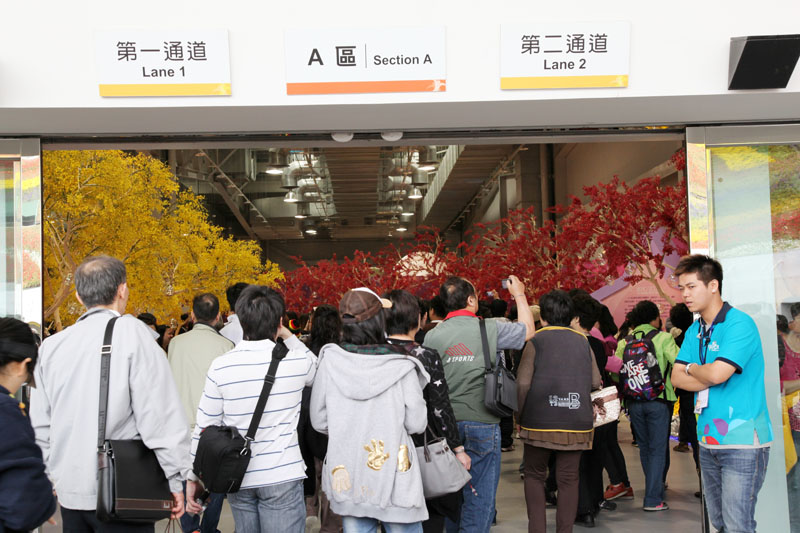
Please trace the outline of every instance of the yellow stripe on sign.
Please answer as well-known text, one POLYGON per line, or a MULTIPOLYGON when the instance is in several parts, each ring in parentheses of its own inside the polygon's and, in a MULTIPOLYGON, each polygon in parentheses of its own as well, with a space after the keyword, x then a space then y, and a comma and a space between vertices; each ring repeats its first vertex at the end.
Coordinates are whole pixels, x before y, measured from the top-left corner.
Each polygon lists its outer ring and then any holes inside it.
POLYGON ((628 87, 628 75, 605 75, 603 76, 569 76, 525 77, 501 77, 501 89, 547 89, 570 88, 628 87))
POLYGON ((231 83, 197 83, 195 84, 99 84, 100 97, 108 97, 149 96, 198 96, 231 95, 231 83))

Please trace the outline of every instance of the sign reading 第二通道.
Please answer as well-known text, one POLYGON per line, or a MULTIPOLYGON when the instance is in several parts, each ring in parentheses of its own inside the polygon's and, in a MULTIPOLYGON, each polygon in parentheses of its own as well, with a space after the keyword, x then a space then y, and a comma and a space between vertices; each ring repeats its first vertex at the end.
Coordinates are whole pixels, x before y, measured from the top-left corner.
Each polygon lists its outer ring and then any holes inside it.
POLYGON ((418 28, 326 29, 288 29, 285 34, 286 91, 289 95, 379 93, 406 92, 441 92, 446 90, 446 31, 444 27, 422 27, 418 28))
POLYGON ((630 44, 630 22, 537 22, 529 24, 501 25, 501 89, 540 89, 628 87, 630 44))
POLYGON ((100 97, 166 96, 226 96, 231 94, 230 67, 227 30, 152 30, 121 29, 97 31, 95 35, 96 64, 100 97))

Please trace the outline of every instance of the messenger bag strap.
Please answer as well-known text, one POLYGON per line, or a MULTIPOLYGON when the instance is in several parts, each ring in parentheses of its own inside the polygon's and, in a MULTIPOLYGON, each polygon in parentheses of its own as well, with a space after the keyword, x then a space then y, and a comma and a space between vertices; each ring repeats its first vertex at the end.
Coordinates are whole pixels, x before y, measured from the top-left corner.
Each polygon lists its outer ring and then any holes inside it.
POLYGON ((284 359, 289 350, 288 350, 282 338, 276 339, 269 368, 264 380, 264 382, 249 428, 245 437, 245 450, 249 449, 251 443, 254 439, 261 419, 276 376, 278 365, 282 359, 284 359))
POLYGON ((101 366, 99 396, 98 440, 97 446, 99 451, 103 450, 105 445, 106 426, 107 418, 110 369, 110 359, 112 348, 112 338, 115 321, 120 317, 114 316, 108 322, 105 331, 101 353, 101 366))
POLYGON ((490 350, 489 345, 485 322, 482 318, 479 321, 482 343, 486 372, 491 372, 492 370, 491 359, 489 354, 490 350))

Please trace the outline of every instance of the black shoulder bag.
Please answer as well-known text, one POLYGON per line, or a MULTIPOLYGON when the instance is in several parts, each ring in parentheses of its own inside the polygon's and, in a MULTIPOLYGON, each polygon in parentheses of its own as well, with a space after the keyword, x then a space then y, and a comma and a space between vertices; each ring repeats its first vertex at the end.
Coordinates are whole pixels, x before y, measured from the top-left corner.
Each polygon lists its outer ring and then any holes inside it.
POLYGON ((487 410, 494 415, 501 418, 511 416, 517 409, 517 389, 514 375, 503 365, 497 364, 493 371, 490 356, 490 350, 486 328, 484 320, 479 321, 485 365, 485 392, 484 403, 487 410))
POLYGON ((201 433, 192 470, 200 479, 207 490, 212 493, 234 493, 239 491, 251 457, 251 443, 253 442, 273 385, 275 381, 278 365, 289 351, 281 338, 278 338, 272 353, 272 357, 250 425, 244 439, 236 426, 207 426, 201 433))
POLYGON ((117 521, 154 522, 171 517, 173 501, 168 482, 154 452, 145 445, 142 440, 106 440, 106 427, 108 408, 108 396, 113 328, 118 317, 112 317, 106 327, 101 354, 101 364, 98 437, 98 475, 96 515, 100 521, 107 522, 117 521))

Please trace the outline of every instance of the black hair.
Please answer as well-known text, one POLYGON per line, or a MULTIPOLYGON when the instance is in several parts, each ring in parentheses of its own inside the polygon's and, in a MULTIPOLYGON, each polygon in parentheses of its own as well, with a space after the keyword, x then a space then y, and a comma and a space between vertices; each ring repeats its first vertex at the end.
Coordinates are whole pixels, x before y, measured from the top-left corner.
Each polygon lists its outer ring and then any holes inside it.
POLYGON ((507 318, 511 321, 517 321, 518 319, 518 308, 516 304, 517 303, 512 303, 510 310, 509 310, 507 318))
POLYGON ((285 309, 284 300, 280 293, 266 286, 258 285, 249 285, 242 291, 237 300, 235 310, 243 331, 243 339, 253 341, 269 339, 274 341, 285 309))
POLYGON ((214 294, 208 293, 203 293, 195 296, 192 304, 192 308, 196 321, 209 325, 215 321, 219 313, 219 300, 214 294))
POLYGON ((476 297, 475 290, 472 284, 463 278, 454 276, 447 279, 440 289, 440 296, 443 300, 446 311, 451 312, 466 308, 468 303, 468 298, 471 296, 476 297))
POLYGON ((236 304, 237 301, 244 289, 247 288, 248 284, 243 282, 238 282, 231 286, 226 289, 226 296, 229 306, 231 310, 235 310, 236 304))
POLYGON ((696 273, 698 278, 707 286, 710 281, 714 280, 718 280, 718 288, 721 296, 722 290, 723 272, 721 264, 717 260, 705 255, 696 254, 683 257, 675 268, 674 275, 677 279, 681 275, 689 273, 696 273))
POLYGON ((392 307, 382 311, 384 315, 386 332, 387 335, 403 335, 407 334, 414 329, 419 327, 420 321, 420 309, 418 300, 415 296, 408 292, 403 290, 393 290, 382 295, 392 302, 392 307))
POLYGON ((571 298, 573 304, 575 316, 578 318, 581 328, 587 330, 591 330, 600 317, 601 311, 601 304, 586 293, 577 293, 571 298))
POLYGON ((490 302, 489 306, 493 317, 498 318, 502 318, 506 316, 506 312, 508 308, 508 304, 504 299, 496 298, 490 302))
POLYGON ((573 288, 568 291, 568 295, 573 299, 578 296, 591 296, 589 292, 584 289, 580 288, 573 288))
POLYGON ((430 301, 430 308, 439 319, 443 319, 446 317, 447 313, 443 298, 439 295, 435 295, 430 301))
POLYGON ((0 318, 0 369, 12 362, 21 362, 28 358, 32 361, 26 366, 30 376, 28 379, 32 379, 33 371, 38 358, 38 340, 28 324, 12 317, 0 318))
POLYGON ((673 326, 678 328, 685 332, 691 325, 694 321, 694 317, 693 314, 684 303, 679 303, 670 308, 669 319, 673 326))
POLYGON ((598 321, 598 328, 603 336, 604 337, 612 336, 612 337, 618 333, 618 329, 611 313, 607 306, 601 304, 601 312, 598 321))
POLYGON ((311 327, 309 342, 309 349, 314 353, 318 355, 323 345, 331 343, 339 343, 341 338, 342 322, 337 308, 331 305, 325 304, 319 306, 314 310, 311 327))
POLYGON ((793 321, 799 314, 800 316, 800 302, 796 302, 790 305, 790 314, 793 321))
POLYGON ((293 311, 286 311, 285 314, 286 317, 291 320, 298 320, 299 318, 297 312, 293 311))
POLYGON ((542 296, 539 302, 541 318, 551 326, 556 326, 569 327, 575 315, 574 309, 572 301, 567 292, 559 289, 554 289, 542 296))
POLYGON ((380 312, 370 318, 360 322, 343 324, 342 327, 342 343, 347 343, 356 345, 385 344, 385 320, 382 312, 380 312))
POLYGON ((648 324, 660 317, 660 311, 657 305, 651 301, 647 300, 642 300, 635 305, 628 315, 631 327, 635 328, 643 324, 648 324))
POLYGON ((138 314, 136 318, 145 323, 146 325, 155 327, 158 325, 156 317, 152 314, 148 312, 138 314))
POLYGON ((417 298, 418 305, 420 309, 420 316, 422 317, 427 316, 428 312, 430 308, 430 304, 428 301, 418 297, 417 298))
POLYGON ((778 314, 776 316, 776 324, 778 333, 789 334, 790 331, 788 325, 789 321, 784 315, 778 314))
POLYGON ((76 291, 84 305, 88 308, 104 305, 109 305, 113 303, 116 297, 119 286, 126 282, 127 276, 124 263, 118 259, 105 255, 86 258, 78 267, 75 272, 75 283, 76 291))
POLYGON ((627 337, 631 329, 632 329, 630 319, 630 313, 628 313, 625 319, 619 328, 617 336, 617 340, 627 337))

